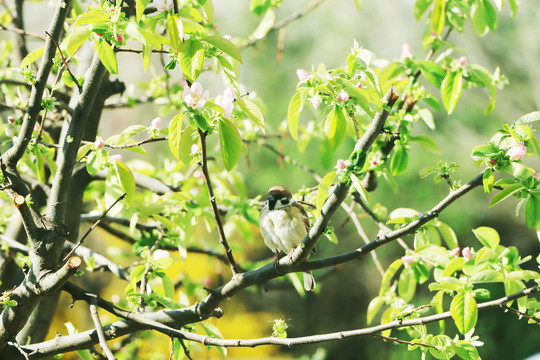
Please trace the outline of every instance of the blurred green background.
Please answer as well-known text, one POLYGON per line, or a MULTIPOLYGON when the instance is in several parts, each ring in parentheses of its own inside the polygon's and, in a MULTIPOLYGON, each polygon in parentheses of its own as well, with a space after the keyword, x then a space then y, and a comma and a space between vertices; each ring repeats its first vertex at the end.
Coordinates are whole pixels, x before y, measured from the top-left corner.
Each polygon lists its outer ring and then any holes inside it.
MULTIPOLYGON (((396 195, 383 180, 372 196, 372 204, 380 203, 390 210, 400 207, 413 208, 423 213, 445 197, 449 189, 444 183, 434 184, 431 179, 420 179, 417 171, 426 166, 434 166, 441 160, 461 164, 454 179, 469 180, 479 172, 469 156, 473 147, 488 140, 502 123, 514 121, 525 113, 540 109, 540 48, 538 25, 540 10, 536 1, 522 2, 516 17, 512 19, 508 7, 500 13, 498 30, 479 39, 468 23, 464 34, 452 33, 449 41, 462 48, 470 63, 478 63, 493 72, 498 65, 510 81, 504 90, 498 92, 496 109, 487 116, 482 113, 488 101, 487 90, 465 90, 455 113, 449 116, 444 111, 435 114, 435 132, 419 123, 416 132, 431 135, 439 143, 440 155, 425 152, 413 146, 407 172, 397 178, 400 190, 396 195)), ((246 89, 262 98, 267 108, 265 115, 268 130, 277 130, 286 119, 287 106, 298 80, 294 72, 299 68, 310 69, 323 62, 329 68, 342 66, 354 39, 381 58, 396 59, 400 57, 402 43, 410 43, 416 57, 424 58, 426 53, 422 48, 423 23, 413 19, 413 0, 375 1, 364 0, 360 9, 354 0, 327 0, 313 12, 289 24, 286 29, 282 62, 277 61, 277 31, 243 52, 244 60, 239 77, 246 89)), ((369 256, 361 260, 345 264, 321 282, 317 291, 302 298, 292 289, 264 292, 260 289, 248 289, 224 304, 225 318, 215 322, 226 337, 255 337, 271 335, 271 319, 285 318, 290 327, 287 334, 292 337, 366 327, 366 306, 378 292, 380 277, 369 256)), ((482 226, 492 226, 500 233, 503 246, 517 246, 521 255, 538 255, 540 247, 536 234, 525 226, 523 215, 514 216, 516 199, 509 199, 490 209, 489 198, 479 188, 444 211, 439 219, 453 227, 462 246, 478 246, 470 229, 482 226)), ((478 350, 483 359, 522 359, 540 350, 538 327, 498 309, 481 312, 477 333, 486 344, 478 350)), ((420 351, 408 352, 405 346, 387 343, 371 336, 289 349, 264 346, 256 349, 230 349, 231 358, 299 358, 303 354, 313 355, 318 347, 323 348, 328 359, 420 359, 420 351)), ((280 166, 275 156, 266 149, 257 149, 253 146, 249 153, 249 163, 242 158, 239 170, 243 173, 249 197, 262 196, 271 185, 281 184, 293 190, 317 185, 311 176, 290 165, 280 166)), ((259 18, 249 12, 249 0, 215 0, 216 25, 221 33, 230 35, 235 39, 247 37, 258 25, 259 18)), ((149 124, 158 112, 159 104, 150 104, 131 109, 107 112, 100 128, 104 138, 133 124, 149 124)), ((341 210, 333 220, 339 240, 338 246, 322 239, 313 258, 320 258, 356 249, 362 242, 350 224, 340 227, 347 215, 341 210)), ((140 57, 121 53, 119 78, 127 83, 128 93, 153 72, 143 73, 140 57)), ((329 171, 318 156, 318 144, 312 144, 302 153, 293 141, 284 141, 284 152, 322 175, 329 171)), ((239 235, 230 239, 232 246, 245 248, 240 257, 260 259, 271 256, 260 238, 248 244, 239 235)), ((313 3, 305 0, 285 0, 282 7, 275 12, 278 21, 313 3)), ((404 252, 396 243, 376 250, 383 265, 387 266, 404 252)), ((206 73, 200 80, 216 96, 224 86, 221 81, 206 73)), ((172 158, 166 144, 149 146, 149 152, 161 159, 172 158)), ((206 268, 196 259, 176 271, 202 272, 206 268)), ((43 32, 48 24, 39 21, 27 22, 29 31, 43 32)), ((28 4, 43 16, 50 15, 50 9, 44 3, 28 4)), ((366 219, 362 219, 369 237, 374 238, 378 232, 366 219)), ((350 138, 335 159, 346 155, 352 144, 350 138)), ((103 295, 123 292, 117 290, 103 290, 103 295)), ((99 274, 99 283, 107 282, 106 275, 99 274)), ((448 335, 452 334, 452 324, 448 322, 448 335)), ((424 302, 428 302, 428 292, 424 291, 424 302)), ((164 355, 169 350, 163 341, 164 355)), ((217 352, 202 356, 217 357, 217 352)), ((173 113, 163 119, 168 123, 173 113)), ((172 76, 180 77, 177 70, 172 76)))

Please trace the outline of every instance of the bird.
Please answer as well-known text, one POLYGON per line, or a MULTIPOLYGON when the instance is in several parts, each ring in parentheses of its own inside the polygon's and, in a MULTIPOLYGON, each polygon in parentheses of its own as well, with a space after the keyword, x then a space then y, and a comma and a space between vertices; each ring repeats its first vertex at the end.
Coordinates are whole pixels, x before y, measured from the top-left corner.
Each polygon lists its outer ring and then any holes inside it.
MULTIPOLYGON (((289 190, 281 186, 273 186, 268 190, 266 202, 259 215, 259 222, 262 236, 265 244, 272 252, 277 253, 282 252, 291 255, 293 250, 298 246, 309 231, 309 219, 306 211, 303 206, 296 202, 289 190)), ((313 291, 317 285, 311 272, 303 272, 304 288, 308 291, 313 291)))

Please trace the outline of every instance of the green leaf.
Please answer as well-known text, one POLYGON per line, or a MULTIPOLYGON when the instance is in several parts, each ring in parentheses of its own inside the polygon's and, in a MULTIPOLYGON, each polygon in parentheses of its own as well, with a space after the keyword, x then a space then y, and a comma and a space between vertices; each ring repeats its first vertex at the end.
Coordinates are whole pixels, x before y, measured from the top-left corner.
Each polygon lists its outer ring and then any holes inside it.
POLYGON ((485 35, 489 30, 489 28, 486 22, 486 17, 487 17, 485 8, 483 2, 476 2, 471 5, 471 20, 473 28, 478 35, 481 36, 485 35))
POLYGON ((110 19, 109 16, 101 12, 97 11, 90 11, 88 12, 83 14, 79 16, 73 24, 73 26, 75 26, 87 24, 91 24, 103 22, 109 22, 110 19))
POLYGON ((213 21, 214 17, 214 9, 213 2, 212 0, 208 0, 203 6, 204 13, 205 17, 205 21, 208 23, 210 23, 213 21))
POLYGON ((442 275, 442 277, 448 277, 452 276, 455 272, 461 270, 466 261, 463 257, 458 257, 454 259, 444 268, 442 275))
POLYGON ((143 63, 143 67, 144 71, 146 71, 150 63, 152 52, 152 47, 153 46, 144 44, 142 48, 143 63))
POLYGON ((364 187, 361 182, 355 174, 351 174, 351 180, 353 185, 357 191, 366 203, 369 204, 369 194, 364 187))
POLYGON ((529 178, 534 175, 536 171, 535 170, 520 163, 514 162, 511 163, 512 171, 512 175, 517 178, 521 180, 525 180, 529 178))
POLYGON ((144 13, 144 11, 150 0, 136 0, 136 18, 138 23, 141 19, 144 13))
POLYGON ((190 82, 194 82, 199 76, 203 66, 205 51, 204 53, 204 48, 201 42, 197 40, 192 39, 188 39, 181 44, 180 49, 179 56, 180 64, 182 71, 184 75, 190 82))
POLYGON ((436 63, 432 61, 419 61, 418 64, 420 68, 422 75, 432 84, 439 89, 444 79, 447 74, 447 72, 443 67, 436 63))
POLYGON ((451 227, 446 224, 440 221, 437 225, 437 229, 439 232, 441 236, 447 245, 448 249, 454 249, 458 247, 459 247, 458 241, 455 233, 451 227))
POLYGON ((183 41, 182 35, 179 31, 179 27, 183 27, 182 22, 179 17, 173 14, 169 13, 167 16, 167 28, 169 36, 171 48, 176 52, 179 52, 181 45, 183 41))
POLYGON ((492 168, 488 168, 484 171, 483 176, 483 183, 484 191, 485 193, 489 193, 493 190, 494 182, 494 177, 492 168))
POLYGON ((525 188, 525 186, 520 183, 510 185, 506 187, 498 193, 493 197, 490 203, 490 207, 493 206, 499 202, 503 200, 517 192, 525 188))
POLYGON ((175 295, 175 289, 173 281, 166 275, 165 275, 161 278, 165 297, 172 299, 174 299, 175 295))
POLYGON ((431 24, 432 32, 434 32, 438 35, 441 35, 444 28, 445 22, 445 0, 436 0, 432 11, 431 18, 431 24))
POLYGON ((219 130, 220 144, 222 157, 225 167, 228 171, 232 170, 238 161, 240 157, 242 150, 242 140, 238 131, 235 125, 227 119, 223 118, 220 118, 219 123, 219 130))
POLYGON ((509 2, 512 12, 512 16, 515 17, 518 9, 519 4, 519 0, 509 0, 509 2))
POLYGON ((121 185, 122 191, 126 193, 125 202, 128 207, 132 201, 135 194, 136 187, 135 182, 134 176, 129 167, 122 162, 118 161, 115 161, 115 165, 117 169, 118 178, 121 185))
POLYGON ((179 16, 192 21, 196 22, 200 22, 203 20, 202 16, 199 11, 198 12, 195 8, 189 7, 184 7, 178 10, 178 14, 179 16))
POLYGON ((414 13, 415 19, 419 21, 432 3, 434 1, 432 0, 417 0, 415 4, 414 11, 414 13))
POLYGON ((422 109, 418 109, 417 112, 425 123, 431 130, 435 130, 435 125, 433 115, 431 111, 426 108, 420 108, 422 109))
POLYGON ((27 55, 25 57, 22 61, 20 67, 23 68, 27 67, 29 65, 35 61, 43 55, 44 51, 44 46, 41 47, 36 49, 31 52, 27 55))
POLYGON ((432 138, 426 135, 419 135, 417 136, 411 136, 408 140, 415 142, 420 145, 423 149, 430 151, 434 153, 439 154, 440 152, 436 143, 432 138))
POLYGON ((477 239, 481 242, 483 246, 495 250, 499 244, 500 240, 499 235, 495 229, 488 227, 479 227, 472 230, 477 239))
POLYGON ((92 32, 88 27, 79 27, 81 28, 76 28, 73 32, 69 34, 65 41, 66 43, 66 48, 69 55, 72 56, 82 45, 86 40, 88 40, 92 32))
MULTIPOLYGON (((181 160, 180 155, 180 143, 182 134, 183 116, 182 114, 176 114, 171 120, 169 124, 168 131, 168 142, 171 152, 177 160, 181 160)), ((189 160, 188 162, 185 164, 189 164, 189 160)))
POLYGON ((457 328, 462 334, 465 334, 472 330, 476 324, 478 315, 478 311, 477 304, 472 294, 468 292, 459 292, 454 298, 451 304, 451 309, 450 309, 452 318, 453 318, 457 328))
POLYGON ((444 79, 441 85, 441 94, 444 106, 447 110, 449 115, 453 112, 458 103, 462 93, 463 87, 463 80, 462 73, 459 71, 455 72, 449 72, 444 79))
POLYGON ((302 111, 304 100, 300 92, 296 92, 292 98, 289 104, 288 111, 288 124, 290 133, 292 138, 296 141, 298 141, 298 127, 300 112, 302 111))
POLYGON ((406 302, 410 302, 414 296, 416 289, 417 282, 414 273, 413 269, 410 267, 405 267, 401 273, 399 278, 398 289, 399 296, 406 302))
POLYGON ((379 296, 373 298, 369 304, 368 306, 367 313, 367 323, 369 326, 380 309, 384 304, 384 298, 379 296))
POLYGON ((341 107, 335 106, 328 115, 326 120, 325 131, 328 138, 330 149, 333 153, 337 149, 344 139, 346 134, 346 121, 345 116, 341 107))
POLYGON ((221 36, 208 36, 202 39, 202 40, 207 42, 214 46, 241 63, 242 63, 242 56, 240 52, 236 46, 230 41, 226 39, 221 36))
POLYGON ((266 35, 270 30, 274 24, 275 22, 275 13, 272 9, 268 9, 265 14, 258 26, 255 30, 250 36, 250 38, 255 40, 259 40, 265 37, 266 35))
POLYGON ((118 66, 116 56, 113 49, 110 44, 106 40, 100 39, 96 46, 98 55, 102 63, 108 71, 112 74, 118 74, 118 66))
POLYGON ((527 201, 525 209, 526 225, 529 227, 536 227, 540 222, 540 197, 532 193, 527 201))
POLYGON ((251 101, 247 99, 236 99, 235 104, 239 106, 250 119, 254 121, 257 126, 264 132, 265 126, 264 117, 261 111, 257 105, 251 101))
POLYGON ((485 19, 486 23, 490 30, 491 31, 495 31, 497 27, 497 13, 495 8, 491 2, 490 0, 483 0, 484 12, 485 19))
POLYGON ((471 282, 485 283, 486 282, 500 282, 504 281, 504 277, 497 271, 490 269, 486 269, 474 274, 470 279, 471 282))
POLYGON ((379 296, 383 297, 385 293, 389 290, 390 290, 391 285, 391 281, 394 277, 399 268, 402 266, 402 261, 401 259, 397 259, 391 264, 385 272, 385 273, 381 282, 381 288, 380 286, 379 296))
POLYGON ((392 173, 394 176, 398 175, 402 173, 406 170, 408 163, 408 155, 407 150, 403 147, 398 147, 393 156, 392 157, 390 164, 390 169, 392 173))
POLYGON ((334 180, 336 175, 336 171, 332 171, 324 176, 319 185, 318 188, 316 200, 316 210, 318 214, 321 210, 324 204, 331 186, 334 180))
MULTIPOLYGON (((105 184, 105 204, 107 208, 110 208, 125 191, 123 189, 118 172, 118 166, 113 166, 110 170, 107 176, 105 184)), ((125 201, 120 201, 113 207, 109 211, 109 215, 114 216, 118 214, 124 207, 125 201)))

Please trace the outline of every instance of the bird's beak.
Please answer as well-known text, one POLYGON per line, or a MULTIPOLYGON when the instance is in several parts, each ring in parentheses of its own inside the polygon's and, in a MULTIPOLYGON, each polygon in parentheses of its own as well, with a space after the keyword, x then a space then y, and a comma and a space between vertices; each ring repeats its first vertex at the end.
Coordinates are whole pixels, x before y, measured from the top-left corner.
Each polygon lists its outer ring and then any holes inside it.
POLYGON ((267 198, 269 210, 273 210, 275 206, 277 199, 274 195, 268 195, 267 198))

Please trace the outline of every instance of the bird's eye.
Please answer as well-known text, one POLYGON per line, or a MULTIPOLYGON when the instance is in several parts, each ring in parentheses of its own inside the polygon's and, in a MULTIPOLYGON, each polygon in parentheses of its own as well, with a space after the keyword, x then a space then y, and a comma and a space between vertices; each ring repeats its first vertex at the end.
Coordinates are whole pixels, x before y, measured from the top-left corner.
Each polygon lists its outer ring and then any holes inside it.
POLYGON ((282 205, 283 204, 287 204, 289 203, 289 199, 287 197, 283 197, 281 200, 282 205))

